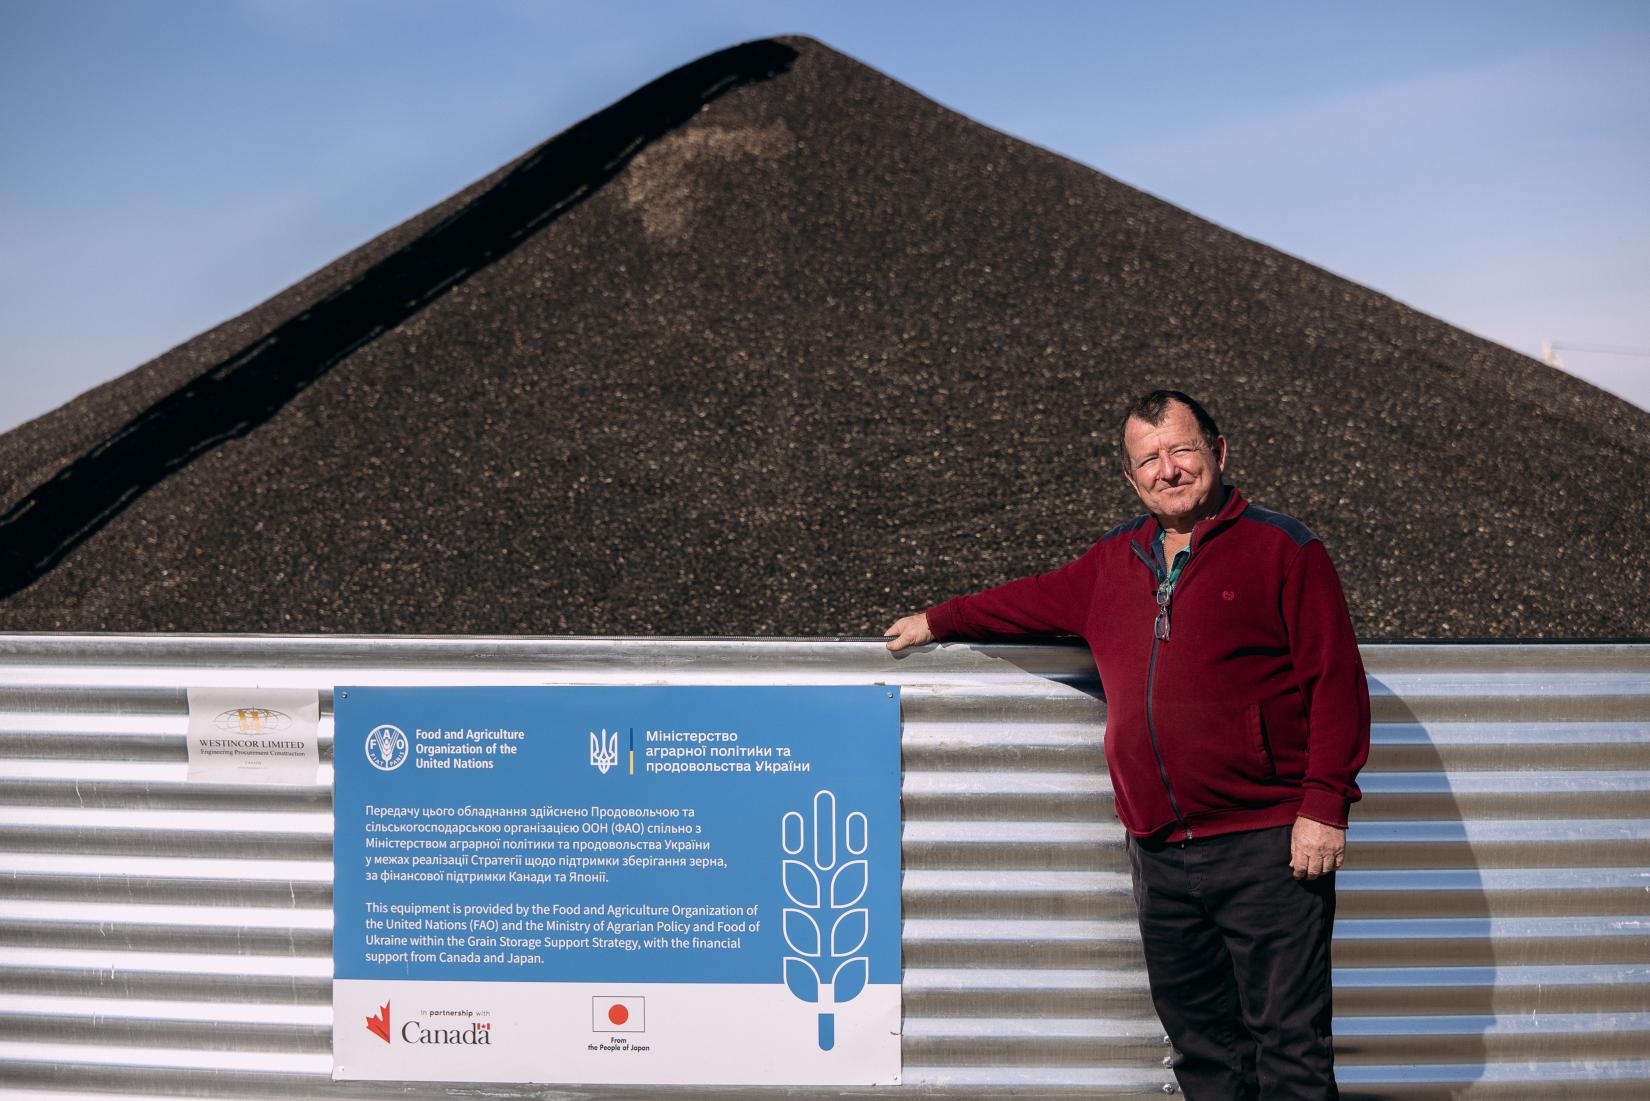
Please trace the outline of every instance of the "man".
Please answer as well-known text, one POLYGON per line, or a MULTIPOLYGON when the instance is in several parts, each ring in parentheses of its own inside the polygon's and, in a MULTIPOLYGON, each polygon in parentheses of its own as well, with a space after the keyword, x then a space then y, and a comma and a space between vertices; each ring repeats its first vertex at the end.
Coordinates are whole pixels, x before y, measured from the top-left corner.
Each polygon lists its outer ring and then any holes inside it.
POLYGON ((1206 409, 1181 391, 1158 390, 1136 401, 1122 422, 1124 476, 1149 511, 1107 533, 1074 563, 904 617, 888 628, 890 651, 939 640, 1038 633, 1076 633, 1090 643, 1109 706, 1104 744, 1118 816, 1124 824, 1153 1001, 1177 1052, 1174 1071, 1188 1099, 1334 1098, 1329 944, 1334 913, 1333 873, 1342 863, 1348 807, 1360 796, 1354 777, 1369 753, 1368 689, 1340 584, 1322 543, 1300 522, 1250 504, 1222 479, 1228 446, 1206 409))

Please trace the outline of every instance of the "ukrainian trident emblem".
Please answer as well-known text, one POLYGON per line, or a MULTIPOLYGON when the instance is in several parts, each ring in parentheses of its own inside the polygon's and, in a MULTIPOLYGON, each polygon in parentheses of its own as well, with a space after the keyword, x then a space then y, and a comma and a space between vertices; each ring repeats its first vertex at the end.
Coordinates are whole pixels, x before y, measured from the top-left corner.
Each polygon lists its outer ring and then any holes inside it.
POLYGON ((609 732, 604 729, 599 732, 590 732, 590 765, 596 767, 603 776, 618 763, 618 730, 609 732))

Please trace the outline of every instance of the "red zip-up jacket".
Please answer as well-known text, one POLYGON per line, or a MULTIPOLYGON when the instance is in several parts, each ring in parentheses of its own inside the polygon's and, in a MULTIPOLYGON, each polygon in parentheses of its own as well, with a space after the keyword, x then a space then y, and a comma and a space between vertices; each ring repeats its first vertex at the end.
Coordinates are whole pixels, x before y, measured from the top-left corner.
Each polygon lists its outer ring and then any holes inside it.
POLYGON ((937 640, 1062 633, 1083 636, 1094 653, 1107 703, 1105 749, 1119 818, 1132 835, 1178 840, 1291 824, 1297 815, 1345 828, 1350 804, 1361 796, 1354 778, 1368 756, 1370 719, 1367 683, 1339 579, 1321 541, 1299 521, 1250 504, 1230 485, 1220 513, 1194 526, 1189 559, 1171 594, 1167 641, 1157 639, 1157 589, 1165 571, 1155 518, 1143 515, 1106 533, 1080 558, 1057 569, 936 605, 926 613, 937 640))

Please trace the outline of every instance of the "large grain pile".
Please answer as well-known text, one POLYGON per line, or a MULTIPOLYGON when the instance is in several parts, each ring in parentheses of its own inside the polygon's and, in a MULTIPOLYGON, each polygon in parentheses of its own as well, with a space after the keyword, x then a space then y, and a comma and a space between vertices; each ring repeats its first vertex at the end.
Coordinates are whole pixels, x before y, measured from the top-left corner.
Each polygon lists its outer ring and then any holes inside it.
POLYGON ((1084 167, 985 128, 812 41, 788 40, 739 46, 665 78, 238 318, 0 439, 0 630, 862 635, 925 603, 1062 562, 1136 509, 1113 458, 1117 411, 1137 391, 1170 384, 1204 396, 1233 443, 1232 477, 1254 501, 1298 516, 1323 536, 1340 565, 1363 637, 1638 636, 1650 633, 1650 415, 1554 370, 1197 218, 1084 167))

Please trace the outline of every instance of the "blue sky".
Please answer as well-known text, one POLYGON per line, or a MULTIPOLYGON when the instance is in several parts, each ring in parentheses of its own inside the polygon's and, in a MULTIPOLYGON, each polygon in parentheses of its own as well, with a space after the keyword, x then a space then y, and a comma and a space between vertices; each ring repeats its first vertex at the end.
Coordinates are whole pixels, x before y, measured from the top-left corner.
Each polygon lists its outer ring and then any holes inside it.
MULTIPOLYGON (((535 2, 516 0, 0 0, 0 431, 33 417, 236 314, 673 66, 739 40, 805 32, 988 124, 1079 160, 1196 213, 1533 356, 1544 339, 1650 351, 1650 4, 1635 0, 1251 3, 692 2, 535 2)), ((1570 371, 1650 409, 1650 357, 1561 350, 1570 371)))

